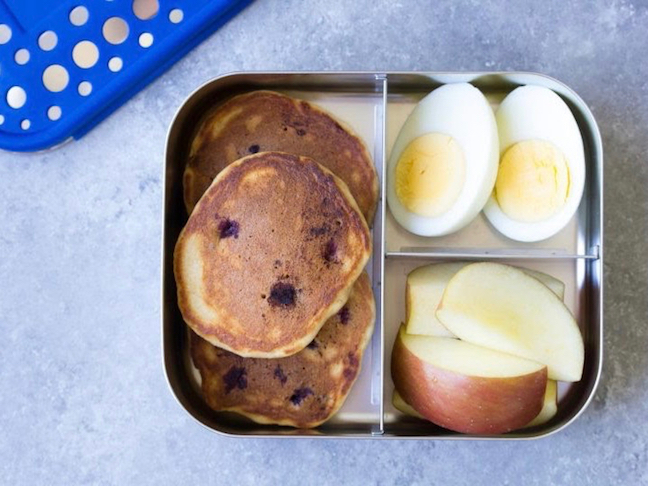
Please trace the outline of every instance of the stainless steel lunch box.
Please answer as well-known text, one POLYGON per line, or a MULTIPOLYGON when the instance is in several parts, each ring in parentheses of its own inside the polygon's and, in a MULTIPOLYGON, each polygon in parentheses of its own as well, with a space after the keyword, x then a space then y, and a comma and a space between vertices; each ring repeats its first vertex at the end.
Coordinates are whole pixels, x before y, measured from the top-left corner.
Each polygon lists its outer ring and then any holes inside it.
POLYGON ((311 72, 305 73, 244 73, 224 75, 206 83, 191 94, 178 111, 168 133, 165 160, 162 259, 162 331, 164 368, 172 392, 184 409, 206 427, 226 435, 265 437, 338 437, 465 439, 524 439, 545 437, 564 428, 580 415, 593 397, 601 373, 603 337, 603 250, 602 245, 603 189, 603 157, 600 133, 590 110, 575 92, 555 79, 536 73, 483 73, 311 72), (381 200, 373 226, 374 252, 369 265, 378 311, 374 336, 365 353, 361 374, 340 411, 328 422, 314 430, 297 430, 284 427, 256 424, 235 414, 210 410, 201 397, 199 376, 193 367, 188 352, 188 333, 177 306, 173 266, 173 251, 177 237, 187 219, 182 196, 182 175, 192 137, 206 110, 234 95, 255 89, 272 89, 316 103, 348 123, 365 141, 373 157, 381 182, 381 200), (407 272, 422 264, 449 260, 497 260, 543 271, 563 280, 566 285, 565 302, 577 318, 585 342, 585 365, 582 381, 572 384, 560 383, 558 413, 551 421, 543 425, 498 436, 481 436, 458 434, 400 413, 391 404, 393 385, 390 373, 390 354, 397 330, 405 315, 404 295, 407 272), (490 227, 481 213, 469 226, 456 233, 438 238, 417 237, 400 228, 389 212, 384 195, 386 158, 401 126, 418 101, 440 84, 469 81, 484 93, 494 107, 515 87, 526 84, 540 85, 554 90, 565 100, 576 118, 583 137, 586 159, 586 183, 584 195, 577 213, 567 227, 550 239, 536 243, 519 243, 506 238, 490 227))

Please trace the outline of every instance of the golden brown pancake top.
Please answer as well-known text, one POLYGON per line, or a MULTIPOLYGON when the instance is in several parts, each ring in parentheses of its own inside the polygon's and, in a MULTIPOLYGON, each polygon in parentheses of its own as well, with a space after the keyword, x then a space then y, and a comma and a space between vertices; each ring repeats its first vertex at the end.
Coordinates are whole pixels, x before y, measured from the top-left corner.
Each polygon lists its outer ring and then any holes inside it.
POLYGON ((347 303, 337 314, 329 318, 316 337, 305 349, 290 357, 274 359, 244 358, 214 346, 193 333, 191 337, 191 353, 194 364, 201 374, 203 395, 208 405, 215 410, 234 411, 247 416, 260 423, 271 423, 305 428, 317 426, 332 416, 343 403, 352 385, 359 373, 364 350, 371 337, 375 316, 375 306, 372 291, 367 274, 363 273, 355 283, 347 303))
POLYGON ((308 158, 273 151, 249 156, 232 164, 219 174, 192 213, 177 242, 174 257, 174 268, 178 290, 178 304, 185 320, 197 333, 215 345, 247 357, 281 357, 297 353, 310 342, 327 319, 341 308, 370 256, 371 240, 366 223, 344 183, 329 171, 308 158))
POLYGON ((192 144, 189 158, 184 175, 184 192, 185 204, 189 214, 215 176, 229 164, 242 157, 262 151, 278 151, 310 157, 330 170, 347 184, 367 222, 371 226, 378 198, 378 179, 372 160, 363 142, 349 128, 315 105, 271 91, 255 91, 231 98, 207 117, 200 127, 192 144))

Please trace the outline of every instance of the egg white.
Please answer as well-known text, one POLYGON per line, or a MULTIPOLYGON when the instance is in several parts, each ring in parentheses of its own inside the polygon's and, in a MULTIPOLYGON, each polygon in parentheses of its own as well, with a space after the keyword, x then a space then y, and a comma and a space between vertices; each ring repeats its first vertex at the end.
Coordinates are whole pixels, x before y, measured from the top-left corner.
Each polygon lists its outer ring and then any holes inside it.
POLYGON ((572 113, 564 101, 554 91, 543 87, 529 85, 517 88, 504 98, 495 115, 500 140, 500 156, 512 145, 525 140, 544 140, 552 143, 561 150, 567 161, 570 180, 566 202, 559 212, 545 220, 537 222, 523 222, 512 219, 502 211, 493 193, 483 210, 488 220, 499 232, 512 239, 524 242, 532 242, 544 240, 554 235, 567 225, 577 210, 584 190, 585 174, 584 148, 580 131, 572 113))
POLYGON ((493 189, 497 173, 499 143, 494 115, 487 100, 478 89, 467 83, 446 84, 436 89, 420 101, 401 128, 391 152, 388 163, 387 198, 389 207, 394 217, 401 226, 412 233, 423 236, 439 236, 451 233, 460 229, 472 221, 482 209, 493 189), (462 149, 465 163, 465 182, 453 206, 441 215, 434 217, 425 217, 412 213, 400 201, 396 194, 395 185, 395 172, 398 161, 405 148, 415 139, 427 133, 440 133, 452 137, 462 149))

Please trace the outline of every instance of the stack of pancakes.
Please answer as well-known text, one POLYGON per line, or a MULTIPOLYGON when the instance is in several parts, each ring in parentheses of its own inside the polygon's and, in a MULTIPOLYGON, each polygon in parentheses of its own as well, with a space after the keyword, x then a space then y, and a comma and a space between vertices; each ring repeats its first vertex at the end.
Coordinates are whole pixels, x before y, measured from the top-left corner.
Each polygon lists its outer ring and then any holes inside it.
POLYGON ((205 117, 193 141, 184 176, 184 199, 190 217, 175 246, 174 265, 180 311, 191 330, 191 357, 200 373, 205 400, 213 409, 237 412, 258 422, 312 428, 327 420, 340 408, 359 372, 363 353, 372 333, 375 317, 374 299, 368 276, 363 270, 371 254, 371 238, 367 221, 373 220, 378 194, 377 173, 363 143, 350 129, 316 106, 274 92, 257 91, 234 97, 205 117))

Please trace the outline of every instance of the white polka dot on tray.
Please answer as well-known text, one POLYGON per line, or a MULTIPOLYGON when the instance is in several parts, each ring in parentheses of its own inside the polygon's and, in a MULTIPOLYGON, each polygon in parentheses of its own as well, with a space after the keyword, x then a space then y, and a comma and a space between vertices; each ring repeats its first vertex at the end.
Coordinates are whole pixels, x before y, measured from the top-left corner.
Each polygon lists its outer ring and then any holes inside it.
POLYGON ((92 90, 92 85, 90 82, 86 81, 82 81, 78 86, 78 93, 82 96, 87 96, 91 94, 92 90))
POLYGON ((121 58, 119 57, 114 57, 109 60, 108 64, 109 70, 113 72, 117 72, 121 70, 123 66, 123 62, 121 58))
POLYGON ((28 63, 30 59, 30 52, 25 48, 21 48, 16 51, 14 57, 15 62, 20 65, 24 65, 28 63))
POLYGON ((148 48, 153 44, 154 38, 152 34, 147 32, 141 34, 139 38, 139 42, 140 46, 144 48, 148 48))
POLYGON ((99 58, 99 51, 96 45, 92 42, 88 40, 84 40, 79 42, 74 46, 72 54, 73 59, 76 65, 84 69, 88 69, 94 66, 97 62, 99 58))
POLYGON ((18 109, 22 108, 25 104, 27 99, 27 95, 25 91, 22 87, 18 86, 12 86, 7 92, 6 97, 7 103, 11 108, 18 109))
POLYGON ((52 92, 59 92, 64 90, 67 86, 69 82, 69 75, 67 70, 62 65, 54 64, 49 66, 44 70, 42 78, 43 83, 46 88, 47 89, 52 92))
POLYGON ((114 45, 119 45, 125 41, 129 34, 129 27, 125 20, 119 17, 112 17, 104 22, 102 29, 102 34, 107 42, 114 45))
POLYGON ((58 37, 54 31, 49 30, 44 32, 39 36, 38 40, 38 44, 40 48, 44 51, 49 51, 53 50, 56 46, 58 42, 58 37))
POLYGON ((82 26, 86 24, 89 17, 89 13, 86 7, 82 6, 77 6, 70 11, 69 18, 70 22, 75 26, 82 26))
POLYGON ((61 108, 55 105, 50 107, 47 111, 47 115, 50 120, 55 121, 59 120, 61 118, 62 112, 61 108))
POLYGON ((12 31, 10 27, 8 25, 4 24, 0 24, 0 44, 5 44, 9 42, 12 36, 12 31))
POLYGON ((172 23, 176 24, 181 23, 184 17, 184 13, 181 9, 175 8, 170 11, 169 15, 169 19, 172 23))

